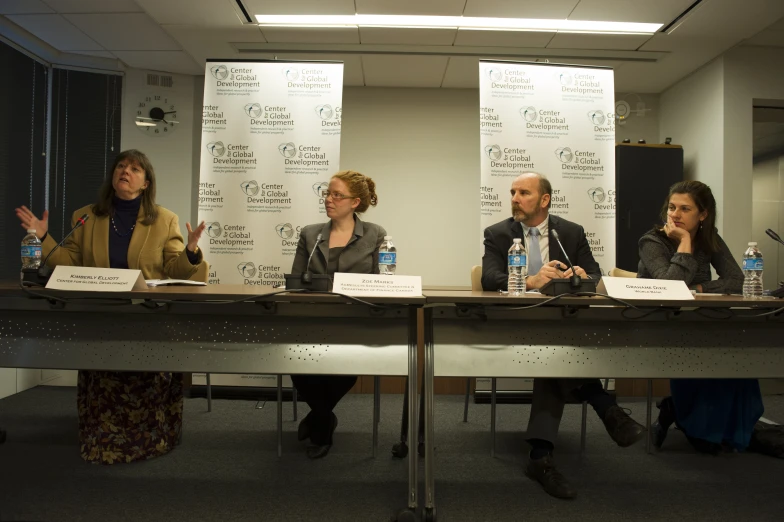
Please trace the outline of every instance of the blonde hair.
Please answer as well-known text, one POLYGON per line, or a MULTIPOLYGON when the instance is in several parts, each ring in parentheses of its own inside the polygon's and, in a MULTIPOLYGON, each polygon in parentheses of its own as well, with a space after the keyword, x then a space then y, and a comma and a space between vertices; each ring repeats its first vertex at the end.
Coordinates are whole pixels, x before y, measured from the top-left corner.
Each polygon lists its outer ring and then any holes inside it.
POLYGON ((352 196, 360 199, 360 203, 354 212, 360 213, 364 212, 371 206, 376 206, 378 201, 377 195, 375 191, 375 182, 369 177, 355 171, 347 170, 336 173, 332 177, 340 180, 347 184, 352 196))

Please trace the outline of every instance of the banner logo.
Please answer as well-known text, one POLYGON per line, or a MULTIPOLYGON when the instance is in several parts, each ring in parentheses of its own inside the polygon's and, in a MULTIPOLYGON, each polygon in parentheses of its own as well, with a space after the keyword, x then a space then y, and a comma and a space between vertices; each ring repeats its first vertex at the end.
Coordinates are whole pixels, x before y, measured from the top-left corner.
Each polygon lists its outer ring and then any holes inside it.
POLYGON ((214 238, 220 237, 222 233, 222 228, 219 222, 211 222, 206 224, 205 230, 208 236, 214 238))
POLYGON ((498 160, 501 158, 502 154, 500 146, 496 144, 490 145, 484 148, 486 155, 492 160, 498 160))
POLYGON ((249 103, 244 106, 244 110, 246 115, 251 118, 257 118, 261 116, 262 110, 260 104, 256 103, 249 103))
POLYGON ((521 117, 527 122, 535 122, 537 119, 537 112, 535 108, 530 106, 528 107, 524 107, 519 110, 521 117))
POLYGON ((283 74, 288 81, 295 81, 299 79, 299 72, 298 68, 294 67, 288 67, 281 70, 283 74))
POLYGON ((558 79, 561 85, 566 86, 570 86, 573 82, 573 78, 571 74, 567 73, 561 73, 558 75, 558 79))
POLYGON ((243 181, 241 184, 241 188, 244 193, 249 196, 254 196, 258 194, 259 190, 259 186, 255 180, 250 180, 248 181, 243 181))
POLYGON ((501 69, 492 68, 487 70, 487 74, 488 78, 495 82, 496 82, 500 81, 503 77, 503 73, 501 69))
POLYGON ((593 124, 598 126, 603 125, 607 119, 604 113, 600 110, 593 110, 588 112, 588 116, 590 120, 593 124))
POLYGON ((315 195, 321 198, 322 192, 329 189, 328 188, 329 184, 326 182, 318 182, 314 184, 313 184, 312 188, 315 195))
POLYGON ((320 105, 316 106, 315 110, 318 116, 323 120, 327 120, 333 117, 334 112, 332 107, 328 104, 323 104, 325 105, 320 105))
POLYGON ((227 78, 229 73, 227 67, 224 65, 215 65, 210 67, 210 71, 213 77, 219 80, 223 80, 227 78))
POLYGON ((206 147, 210 154, 215 157, 219 157, 223 156, 226 150, 224 144, 220 140, 215 142, 209 142, 206 147))
POLYGON ((293 158, 297 152, 295 143, 289 142, 287 143, 283 143, 278 146, 279 153, 286 158, 293 158))
POLYGON ((555 153, 556 157, 563 163, 567 163, 571 162, 573 158, 573 154, 572 150, 568 147, 556 148, 555 153))
POLYGON ((239 272, 242 277, 247 278, 252 278, 256 273, 256 268, 253 262, 242 262, 237 267, 239 272))
POLYGON ((290 239, 294 233, 294 229, 291 223, 283 223, 275 226, 275 230, 278 235, 283 239, 290 239))
POLYGON ((597 203, 601 203, 605 201, 606 195, 604 190, 600 187, 595 187, 588 190, 588 194, 592 202, 597 203))

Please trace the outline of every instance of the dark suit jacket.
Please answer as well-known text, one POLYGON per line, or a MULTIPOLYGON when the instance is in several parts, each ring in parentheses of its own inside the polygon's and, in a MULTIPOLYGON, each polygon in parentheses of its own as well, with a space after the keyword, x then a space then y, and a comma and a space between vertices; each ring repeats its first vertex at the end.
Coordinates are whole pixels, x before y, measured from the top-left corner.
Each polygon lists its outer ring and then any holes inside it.
MULTIPOLYGON (((379 274, 378 259, 378 252, 386 234, 384 228, 375 224, 361 221, 359 217, 355 215, 355 226, 353 235, 340 255, 338 266, 341 272, 375 274, 379 274)), ((322 233, 322 240, 311 261, 310 271, 315 274, 326 274, 329 260, 329 240, 332 220, 322 224, 308 225, 302 228, 292 268, 292 274, 300 274, 305 271, 309 254, 315 245, 318 234, 322 233)))
MULTIPOLYGON (((508 251, 512 244, 514 238, 523 238, 523 229, 521 223, 515 222, 512 217, 484 229, 484 253, 482 261, 482 286, 485 291, 507 290, 508 267, 508 251)), ((565 258, 552 234, 553 229, 557 230, 562 243, 570 259, 574 265, 583 268, 592 279, 601 279, 601 271, 599 265, 594 259, 582 226, 559 217, 549 214, 549 261, 557 260, 568 266, 565 258)))

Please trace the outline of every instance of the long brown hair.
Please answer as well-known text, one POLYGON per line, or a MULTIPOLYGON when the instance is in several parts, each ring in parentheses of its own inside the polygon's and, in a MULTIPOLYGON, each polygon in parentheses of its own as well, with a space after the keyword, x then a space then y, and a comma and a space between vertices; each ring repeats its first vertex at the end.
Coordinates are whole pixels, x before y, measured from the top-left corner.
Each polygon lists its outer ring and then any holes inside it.
POLYGON ((112 181, 114 171, 119 163, 125 160, 138 163, 145 173, 145 178, 149 185, 142 192, 142 205, 144 212, 143 224, 150 225, 154 223, 158 216, 158 208, 155 202, 156 186, 154 169, 148 157, 141 151, 134 149, 129 149, 118 154, 99 192, 98 202, 92 206, 93 213, 97 216, 114 216, 113 200, 115 193, 112 181))
POLYGON ((715 225, 717 212, 715 199, 709 186, 699 181, 681 181, 671 186, 667 197, 661 211, 661 218, 663 222, 667 222, 667 215, 671 197, 675 194, 685 194, 691 197, 695 203, 699 212, 706 211, 706 217, 702 222, 696 234, 695 239, 696 246, 708 253, 717 253, 720 249, 717 233, 715 225))
POLYGON ((353 197, 359 198, 360 202, 358 206, 355 210, 356 214, 364 212, 371 206, 377 206, 378 198, 375 191, 375 182, 369 177, 355 171, 346 170, 337 173, 331 177, 336 178, 346 183, 353 197))

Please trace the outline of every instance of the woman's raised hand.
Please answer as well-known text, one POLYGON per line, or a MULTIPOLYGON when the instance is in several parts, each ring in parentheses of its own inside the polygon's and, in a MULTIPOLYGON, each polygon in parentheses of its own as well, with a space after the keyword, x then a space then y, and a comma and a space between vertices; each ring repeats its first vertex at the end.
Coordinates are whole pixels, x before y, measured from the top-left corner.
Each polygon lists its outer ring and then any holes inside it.
POLYGON ((36 235, 39 239, 46 235, 48 228, 48 217, 49 213, 45 210, 43 213, 42 219, 39 219, 24 205, 14 210, 21 223, 22 228, 26 230, 29 229, 35 229, 36 235))

